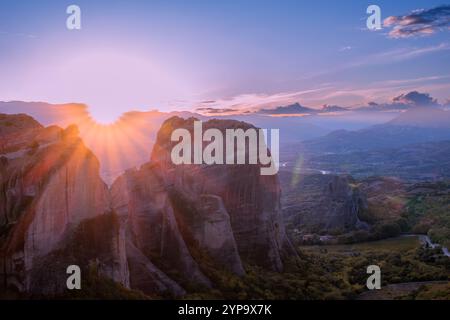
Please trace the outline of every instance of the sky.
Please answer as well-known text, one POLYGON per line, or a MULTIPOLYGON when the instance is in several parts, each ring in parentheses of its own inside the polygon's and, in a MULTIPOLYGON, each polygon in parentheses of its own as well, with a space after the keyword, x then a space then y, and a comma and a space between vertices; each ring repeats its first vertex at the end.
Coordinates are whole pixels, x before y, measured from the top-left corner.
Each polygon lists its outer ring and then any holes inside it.
POLYGON ((18 100, 57 103, 79 102, 87 104, 94 118, 104 123, 112 122, 128 110, 194 110, 199 107, 236 108, 274 106, 297 102, 313 108, 329 103, 354 108, 372 101, 385 102, 398 95, 413 90, 429 93, 440 102, 450 98, 450 13, 443 0, 373 1, 296 0, 186 1, 140 1, 136 0, 110 1, 1 0, 0 5, 0 101, 18 100), (371 4, 379 5, 384 25, 380 31, 369 31, 366 26, 367 8, 371 4), (67 30, 66 25, 66 7, 76 3, 81 9, 81 30, 67 30))

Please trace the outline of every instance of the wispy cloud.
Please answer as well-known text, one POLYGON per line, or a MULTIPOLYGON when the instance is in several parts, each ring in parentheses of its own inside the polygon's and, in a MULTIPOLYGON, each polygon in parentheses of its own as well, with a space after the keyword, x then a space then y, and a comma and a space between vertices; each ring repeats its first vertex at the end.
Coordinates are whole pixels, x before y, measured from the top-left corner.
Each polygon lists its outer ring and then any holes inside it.
POLYGON ((340 48, 339 47, 339 52, 343 52, 352 50, 354 48, 351 46, 344 46, 340 48))
POLYGON ((432 92, 444 91, 450 87, 449 77, 445 76, 431 76, 429 77, 421 77, 409 79, 388 79, 381 81, 376 81, 357 86, 358 85, 337 85, 336 89, 325 93, 317 97, 317 101, 311 99, 305 103, 319 104, 320 103, 336 103, 336 101, 347 101, 344 106, 349 107, 357 107, 365 103, 372 101, 379 101, 383 102, 390 101, 391 97, 400 95, 403 92, 415 91, 432 92))
POLYGON ((407 15, 399 16, 390 16, 384 20, 384 27, 392 28, 388 35, 392 38, 406 38, 410 37, 431 35, 439 31, 450 30, 450 5, 443 5, 430 9, 422 9, 416 10, 407 15))
POLYGON ((383 64, 401 61, 411 59, 433 53, 443 51, 450 50, 450 46, 449 43, 441 43, 439 44, 420 48, 414 47, 404 47, 391 50, 370 55, 355 62, 349 64, 347 67, 356 67, 360 66, 369 65, 383 64))
POLYGON ((429 76, 413 78, 403 79, 395 79, 379 81, 375 84, 393 85, 391 86, 417 85, 418 83, 422 83, 429 84, 429 83, 441 80, 450 79, 450 75, 436 75, 434 76, 429 76))
POLYGON ((450 44, 445 42, 439 44, 422 47, 403 46, 403 47, 393 49, 371 54, 357 58, 350 62, 341 64, 332 68, 327 69, 305 75, 297 80, 307 80, 319 77, 322 77, 352 69, 375 65, 387 65, 393 63, 421 57, 438 52, 450 50, 450 44))
POLYGON ((200 107, 194 110, 203 114, 214 115, 218 115, 218 114, 222 115, 229 114, 233 114, 240 113, 241 111, 237 109, 229 108, 220 108, 204 107, 200 107))
POLYGON ((4 31, 0 31, 0 35, 7 36, 18 37, 33 38, 31 39, 37 38, 37 36, 33 34, 21 33, 17 33, 4 31))
MULTIPOLYGON (((253 101, 254 95, 246 95, 245 102, 241 100, 242 96, 237 97, 227 100, 235 102, 239 101, 235 108, 203 107, 195 110, 206 115, 228 115, 239 115, 248 114, 268 116, 275 116, 292 117, 318 115, 339 115, 344 112, 361 110, 370 111, 382 111, 391 112, 416 107, 444 107, 449 103, 444 99, 442 105, 438 100, 434 98, 426 91, 414 89, 406 89, 403 87, 392 88, 391 86, 381 87, 374 86, 370 87, 330 89, 326 92, 314 93, 314 95, 307 98, 303 97, 302 102, 311 107, 306 107, 299 103, 300 99, 295 102, 291 100, 296 94, 286 94, 266 95, 264 102, 270 99, 270 105, 260 105, 261 94, 253 101), (350 98, 350 101, 360 101, 354 104, 338 105, 330 105, 325 102, 343 98, 350 98), (279 97, 288 98, 288 100, 278 100, 279 97), (317 103, 322 103, 321 107, 317 107, 317 103), (284 104, 286 101, 290 101, 288 105, 284 104)), ((438 87, 428 86, 421 86, 422 89, 430 89, 432 90, 438 87)), ((437 84, 441 88, 448 88, 450 84, 437 84)), ((219 100, 214 103, 221 103, 219 100)))
POLYGON ((316 95, 329 90, 333 88, 328 86, 315 89, 291 92, 284 92, 272 94, 267 94, 263 93, 257 94, 242 94, 226 99, 220 99, 212 101, 206 101, 201 103, 197 106, 196 110, 203 113, 210 113, 219 114, 219 111, 224 111, 224 113, 244 113, 253 112, 262 108, 266 108, 277 107, 281 105, 288 105, 304 99, 309 96, 316 95))

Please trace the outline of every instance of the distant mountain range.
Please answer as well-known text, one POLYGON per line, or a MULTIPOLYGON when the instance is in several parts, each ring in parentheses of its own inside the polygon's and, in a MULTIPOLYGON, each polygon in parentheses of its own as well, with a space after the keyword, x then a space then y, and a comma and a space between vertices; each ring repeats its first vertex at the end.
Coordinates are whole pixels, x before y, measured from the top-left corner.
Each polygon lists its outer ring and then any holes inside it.
POLYGON ((393 120, 385 124, 377 125, 364 129, 356 131, 341 130, 335 131, 323 137, 305 142, 304 145, 307 150, 317 153, 343 153, 367 151, 376 149, 393 148, 411 144, 435 141, 450 140, 450 112, 438 109, 424 108, 415 108, 402 113, 393 120))
POLYGON ((433 108, 414 108, 402 113, 392 120, 386 123, 355 131, 343 130, 337 130, 325 136, 303 142, 285 149, 280 157, 286 166, 295 169, 298 159, 303 159, 303 170, 309 170, 315 172, 328 172, 338 174, 350 174, 357 178, 365 178, 371 176, 393 176, 412 181, 431 181, 450 178, 450 118, 450 111, 433 108))
POLYGON ((374 176, 383 176, 400 178, 404 181, 434 181, 450 179, 450 140, 436 141, 406 145, 393 148, 378 149, 345 153, 313 155, 308 158, 306 164, 309 168, 337 174, 349 174, 358 179, 362 179, 374 176))
POLYGON ((411 109, 406 112, 402 113, 396 118, 389 122, 390 125, 403 126, 409 126, 421 128, 431 128, 450 129, 450 112, 441 109, 435 108, 427 108, 423 107, 421 108, 417 108, 411 109))

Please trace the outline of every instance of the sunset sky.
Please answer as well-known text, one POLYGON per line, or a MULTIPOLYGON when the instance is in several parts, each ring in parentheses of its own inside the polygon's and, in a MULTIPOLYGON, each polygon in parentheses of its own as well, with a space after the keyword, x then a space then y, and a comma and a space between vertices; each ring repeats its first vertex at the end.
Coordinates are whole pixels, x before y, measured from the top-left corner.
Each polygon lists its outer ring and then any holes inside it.
POLYGON ((444 6, 441 0, 383 1, 155 1, 22 1, 2 0, 0 4, 0 101, 19 100, 57 103, 80 102, 88 104, 92 115, 100 122, 110 122, 128 110, 192 110, 202 105, 224 108, 282 104, 298 101, 307 106, 318 107, 324 104, 336 104, 348 107, 358 106, 371 101, 384 102, 398 94, 414 90, 425 92, 442 101, 450 98, 450 5, 444 6), (390 18, 383 29, 375 32, 366 30, 366 7, 374 3, 381 7, 382 19, 390 18), (66 30, 66 7, 71 4, 80 5, 82 12, 82 31, 66 30), (411 11, 422 9, 410 17, 411 11))

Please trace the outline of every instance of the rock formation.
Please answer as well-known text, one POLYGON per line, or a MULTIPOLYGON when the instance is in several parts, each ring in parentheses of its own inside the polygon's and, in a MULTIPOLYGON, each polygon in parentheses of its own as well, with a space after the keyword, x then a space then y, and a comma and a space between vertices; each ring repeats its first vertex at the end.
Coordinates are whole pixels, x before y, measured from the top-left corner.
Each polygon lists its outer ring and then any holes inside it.
MULTIPOLYGON (((137 289, 149 295, 182 296, 193 286, 213 287, 214 283, 208 275, 208 268, 212 267, 239 275, 245 275, 244 262, 278 271, 282 271, 284 255, 296 255, 285 234, 280 205, 280 188, 277 176, 260 176, 260 165, 184 165, 176 166, 170 161, 171 133, 174 128, 192 129, 193 119, 184 120, 177 117, 167 120, 160 129, 150 162, 137 169, 129 170, 117 179, 109 189, 99 176, 99 162, 78 136, 77 127, 73 126, 63 129, 54 126, 45 128, 27 115, 0 115, 0 266, 2 270, 2 286, 13 287, 21 291, 43 296, 53 296, 65 293, 68 265, 79 265, 85 273, 110 279, 126 288, 137 289)), ((204 127, 227 128, 251 128, 248 124, 235 121, 215 121, 206 122, 204 127)))
POLYGON ((138 170, 130 170, 116 180, 111 189, 113 207, 120 215, 127 218, 130 239, 135 247, 141 251, 146 258, 158 263, 161 268, 176 272, 177 276, 185 283, 190 282, 199 283, 209 286, 210 282, 202 273, 198 265, 192 257, 178 227, 169 195, 164 184, 149 164, 138 170))
MULTIPOLYGON (((31 292, 38 291, 46 293, 47 289, 41 282, 38 288, 32 275, 37 274, 43 275, 53 268, 43 262, 56 251, 63 251, 71 245, 67 240, 76 235, 81 222, 103 216, 110 211, 108 188, 99 177, 99 164, 96 158, 84 145, 78 136, 76 127, 70 126, 65 130, 55 127, 43 128, 27 115, 1 116, 0 128, 1 162, 0 195, 1 260, 3 265, 4 283, 15 285, 18 289, 31 292)), ((99 262, 104 264, 104 275, 110 277, 126 286, 128 285, 127 266, 124 260, 124 233, 117 229, 117 233, 110 233, 115 240, 109 239, 109 248, 103 248, 106 252, 96 252, 99 256, 104 253, 110 258, 99 262)), ((72 259, 65 259, 67 263, 64 268, 57 271, 57 275, 65 278, 67 266, 79 262, 75 254, 72 259)), ((65 281, 56 288, 48 289, 49 292, 57 293, 64 289, 65 281)))
MULTIPOLYGON (((272 270, 281 271, 283 267, 282 258, 283 251, 294 254, 286 236, 281 214, 280 197, 281 191, 277 176, 261 176, 260 171, 260 165, 174 165, 170 157, 171 150, 176 143, 171 141, 171 134, 175 128, 184 128, 193 133, 194 117, 186 120, 177 117, 173 117, 165 122, 159 131, 152 155, 151 161, 162 174, 163 179, 167 185, 171 186, 174 201, 182 202, 177 206, 182 208, 187 206, 193 209, 190 216, 185 210, 174 210, 186 234, 191 232, 194 238, 202 237, 192 229, 192 219, 201 215, 206 200, 219 209, 220 213, 216 210, 216 216, 215 227, 211 223, 201 228, 210 227, 224 230, 228 228, 228 218, 232 232, 222 232, 228 239, 224 238, 220 239, 226 246, 222 248, 206 248, 211 251, 217 250, 219 255, 229 251, 229 260, 233 266, 228 268, 238 271, 239 267, 238 258, 232 254, 236 245, 238 254, 242 261, 263 266, 272 270), (236 244, 233 244, 233 237, 236 244)), ((211 120, 202 124, 205 131, 211 128, 220 130, 224 135, 226 129, 240 128, 244 130, 254 127, 246 123, 232 120, 211 120)), ((211 245, 218 242, 203 241, 203 245, 211 245)))
POLYGON ((295 228, 303 233, 319 233, 326 234, 330 232, 345 232, 360 229, 367 229, 368 225, 359 219, 361 215, 367 208, 367 200, 365 196, 353 182, 351 178, 346 176, 324 175, 298 175, 285 172, 281 174, 284 181, 284 192, 283 203, 284 213, 288 222, 292 224, 295 228))

